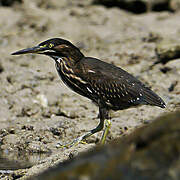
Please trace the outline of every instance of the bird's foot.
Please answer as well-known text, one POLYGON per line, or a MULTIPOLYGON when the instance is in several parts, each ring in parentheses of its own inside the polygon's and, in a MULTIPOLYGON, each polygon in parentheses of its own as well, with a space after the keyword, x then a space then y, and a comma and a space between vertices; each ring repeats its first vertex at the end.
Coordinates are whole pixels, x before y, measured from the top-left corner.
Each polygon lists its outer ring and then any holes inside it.
POLYGON ((86 139, 84 137, 86 136, 84 135, 82 136, 81 136, 73 140, 72 142, 63 144, 59 143, 56 145, 56 147, 61 148, 70 148, 79 144, 79 143, 86 144, 87 144, 84 140, 86 139))

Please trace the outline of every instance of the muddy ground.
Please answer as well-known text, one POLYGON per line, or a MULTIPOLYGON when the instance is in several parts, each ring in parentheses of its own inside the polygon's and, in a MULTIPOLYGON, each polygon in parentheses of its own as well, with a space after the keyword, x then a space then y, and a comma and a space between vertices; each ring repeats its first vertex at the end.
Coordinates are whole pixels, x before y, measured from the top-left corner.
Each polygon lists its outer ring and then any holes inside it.
POLYGON ((143 126, 162 114, 180 109, 180 81, 179 77, 180 73, 180 60, 169 61, 166 65, 158 64, 152 68, 148 68, 157 60, 155 49, 159 42, 167 41, 177 45, 180 41, 180 12, 170 12, 166 11, 156 12, 151 12, 140 14, 134 14, 116 7, 109 8, 99 5, 94 5, 87 1, 84 3, 79 3, 82 1, 68 1, 64 0, 58 1, 28 0, 24 0, 24 2, 15 4, 10 7, 0 6, 0 117, 0 144, 1 154, 0 161, 2 158, 0 176, 1 178, 14 179, 26 178, 33 174, 37 173, 58 162, 63 161, 71 157, 96 145, 100 141, 101 133, 96 134, 87 140, 88 144, 80 144, 70 149, 60 148, 56 145, 59 142, 63 143, 68 142, 95 127, 98 123, 98 108, 87 99, 76 94, 67 88, 58 77, 53 61, 48 57, 37 55, 11 56, 11 53, 20 49, 33 46, 49 38, 56 37, 64 38, 69 40, 79 47, 86 56, 93 56, 121 67, 134 75, 151 87, 167 104, 167 109, 161 109, 157 107, 145 106, 111 113, 112 121, 112 126, 107 139, 107 143, 116 138, 121 137, 131 132, 138 127, 143 126), (12 175, 15 169, 22 169, 27 168, 21 171, 21 175, 12 175))

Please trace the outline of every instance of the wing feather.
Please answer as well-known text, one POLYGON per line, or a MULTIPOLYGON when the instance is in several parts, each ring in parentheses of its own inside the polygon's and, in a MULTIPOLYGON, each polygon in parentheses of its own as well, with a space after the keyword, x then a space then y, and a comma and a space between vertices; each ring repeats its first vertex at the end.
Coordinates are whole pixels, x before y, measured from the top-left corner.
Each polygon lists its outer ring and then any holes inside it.
POLYGON ((84 58, 83 63, 81 63, 82 67, 78 68, 83 72, 78 72, 78 73, 83 80, 87 82, 89 90, 93 93, 97 99, 98 97, 101 101, 105 102, 110 105, 116 109, 122 109, 142 104, 146 104, 158 106, 164 108, 165 104, 162 99, 149 88, 133 76, 122 69, 94 58, 84 58))

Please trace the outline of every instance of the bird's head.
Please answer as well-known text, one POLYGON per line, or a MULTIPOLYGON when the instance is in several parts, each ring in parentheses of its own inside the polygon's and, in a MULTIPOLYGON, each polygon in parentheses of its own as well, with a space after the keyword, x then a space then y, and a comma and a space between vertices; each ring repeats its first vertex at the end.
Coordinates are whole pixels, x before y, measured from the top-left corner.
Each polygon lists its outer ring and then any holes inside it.
POLYGON ((28 54, 28 53, 41 54, 47 55, 51 57, 56 60, 57 58, 64 57, 68 57, 74 60, 74 61, 78 60, 77 61, 84 57, 84 56, 76 46, 75 46, 70 42, 66 40, 59 38, 52 38, 54 39, 50 39, 43 42, 38 45, 31 48, 24 49, 17 51, 11 54, 13 55, 28 54))

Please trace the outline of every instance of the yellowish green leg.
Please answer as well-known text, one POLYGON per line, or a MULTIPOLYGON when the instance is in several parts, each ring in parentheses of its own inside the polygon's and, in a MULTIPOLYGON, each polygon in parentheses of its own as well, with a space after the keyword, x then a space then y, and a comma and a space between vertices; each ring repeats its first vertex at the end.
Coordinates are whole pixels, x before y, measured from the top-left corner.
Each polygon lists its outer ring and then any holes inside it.
POLYGON ((101 143, 100 141, 101 145, 102 145, 106 144, 105 143, 106 138, 108 133, 111 126, 111 121, 108 119, 106 119, 105 122, 105 128, 103 132, 102 138, 101 139, 101 143))

